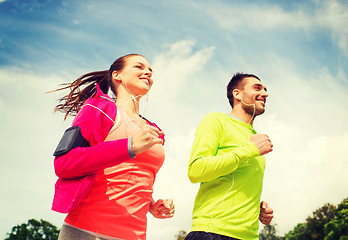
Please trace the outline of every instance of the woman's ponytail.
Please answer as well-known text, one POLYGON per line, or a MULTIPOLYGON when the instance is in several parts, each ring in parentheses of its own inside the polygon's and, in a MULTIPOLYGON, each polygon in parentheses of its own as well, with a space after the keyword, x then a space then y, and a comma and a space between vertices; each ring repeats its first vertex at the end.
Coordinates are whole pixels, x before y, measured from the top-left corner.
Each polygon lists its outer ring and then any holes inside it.
POLYGON ((50 92, 54 92, 67 89, 70 89, 70 93, 63 97, 58 100, 59 102, 55 109, 57 111, 65 113, 65 119, 70 115, 75 116, 81 108, 87 99, 91 97, 96 93, 97 89, 95 84, 98 83, 99 86, 103 93, 108 94, 109 87, 116 97, 116 91, 115 87, 112 82, 112 73, 115 71, 121 71, 125 64, 126 59, 133 56, 143 56, 139 54, 128 54, 121 57, 114 61, 109 70, 88 73, 80 77, 73 82, 69 83, 62 84, 64 87, 55 90, 50 92))
POLYGON ((58 100, 58 103, 54 110, 65 113, 65 119, 70 115, 75 116, 87 99, 91 97, 97 92, 96 84, 97 82, 103 93, 107 94, 110 86, 109 75, 109 70, 102 71, 92 72, 85 74, 71 83, 60 84, 64 86, 51 92, 61 91, 60 90, 70 89, 70 93, 63 97, 58 100))

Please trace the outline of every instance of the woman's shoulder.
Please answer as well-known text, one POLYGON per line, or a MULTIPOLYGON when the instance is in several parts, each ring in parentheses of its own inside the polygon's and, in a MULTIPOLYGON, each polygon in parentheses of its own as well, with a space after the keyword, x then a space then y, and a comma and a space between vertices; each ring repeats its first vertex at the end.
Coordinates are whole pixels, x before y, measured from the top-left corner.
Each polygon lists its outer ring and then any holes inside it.
POLYGON ((115 123, 117 108, 115 102, 110 98, 103 95, 99 95, 101 96, 91 98, 86 101, 78 113, 74 120, 72 125, 75 126, 77 125, 80 126, 82 134, 85 138, 92 142, 98 143, 104 140, 107 134, 115 123))

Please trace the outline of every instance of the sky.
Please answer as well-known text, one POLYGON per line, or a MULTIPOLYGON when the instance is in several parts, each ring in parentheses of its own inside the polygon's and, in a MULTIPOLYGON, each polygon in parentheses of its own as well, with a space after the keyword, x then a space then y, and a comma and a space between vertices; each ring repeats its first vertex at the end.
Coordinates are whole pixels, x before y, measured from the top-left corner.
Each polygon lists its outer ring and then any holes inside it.
POLYGON ((266 166, 262 197, 274 210, 273 224, 277 224, 278 234, 284 235, 326 203, 337 204, 348 197, 348 128, 346 122, 348 118, 348 2, 344 0, 310 0, 306 1, 264 0, 199 0, 153 1, 130 0, 70 0, 0 0, 0 152, 0 238, 4 238, 13 226, 26 222, 32 218, 46 220, 60 228, 66 215, 50 211, 56 178, 54 171, 52 154, 64 131, 71 123, 71 117, 65 121, 62 113, 54 113, 54 107, 62 93, 46 94, 63 83, 71 82, 84 73, 108 69, 113 61, 124 54, 139 53, 145 56, 151 64, 154 72, 154 85, 146 100, 142 101, 140 113, 158 124, 166 134, 166 158, 154 185, 154 198, 173 198, 176 205, 176 213, 172 219, 160 220, 148 215, 148 240, 174 239, 179 230, 189 231, 194 199, 199 186, 190 182, 187 176, 187 167, 196 126, 206 114, 213 111, 229 113, 231 109, 226 98, 226 86, 233 74, 239 72, 257 74, 267 88, 269 95, 266 105, 266 112, 254 120, 254 128, 260 133, 266 133, 274 145, 273 152, 266 155, 266 166))

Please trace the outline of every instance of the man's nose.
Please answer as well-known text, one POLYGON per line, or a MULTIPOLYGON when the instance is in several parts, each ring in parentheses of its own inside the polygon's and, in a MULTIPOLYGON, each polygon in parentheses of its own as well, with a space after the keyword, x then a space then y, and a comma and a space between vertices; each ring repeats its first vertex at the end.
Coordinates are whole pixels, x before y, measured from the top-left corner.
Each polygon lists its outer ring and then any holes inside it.
POLYGON ((264 89, 261 94, 262 96, 267 98, 268 96, 268 92, 264 89))

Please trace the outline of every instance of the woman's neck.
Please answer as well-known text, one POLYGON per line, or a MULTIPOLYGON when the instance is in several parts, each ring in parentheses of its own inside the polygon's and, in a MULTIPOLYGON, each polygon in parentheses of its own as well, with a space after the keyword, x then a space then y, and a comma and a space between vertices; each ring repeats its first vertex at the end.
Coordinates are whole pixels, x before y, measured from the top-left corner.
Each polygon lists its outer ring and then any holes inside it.
POLYGON ((129 117, 134 119, 139 118, 139 102, 140 98, 130 97, 132 96, 125 97, 117 96, 116 105, 124 111, 129 117))

